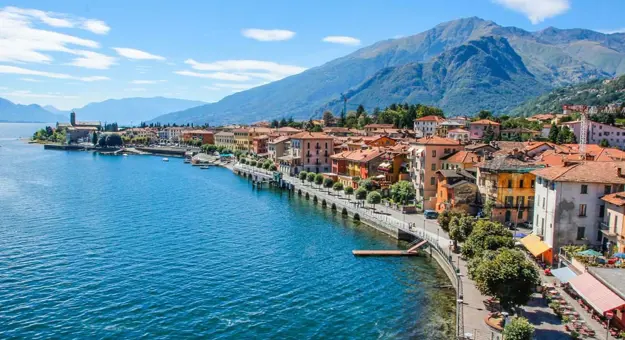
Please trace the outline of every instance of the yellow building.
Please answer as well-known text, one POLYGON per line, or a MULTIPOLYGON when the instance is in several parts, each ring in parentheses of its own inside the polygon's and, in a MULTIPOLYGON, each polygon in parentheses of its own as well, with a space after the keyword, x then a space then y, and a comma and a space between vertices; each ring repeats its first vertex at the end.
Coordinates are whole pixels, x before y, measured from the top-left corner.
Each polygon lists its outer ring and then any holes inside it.
POLYGON ((503 223, 511 223, 515 224, 532 221, 533 215, 535 188, 535 175, 529 172, 543 166, 523 159, 523 154, 517 155, 500 155, 484 160, 476 165, 478 186, 480 192, 481 202, 483 206, 489 201, 495 204, 492 209, 491 220, 503 223))
POLYGON ((240 128, 232 130, 234 134, 235 150, 237 151, 241 151, 246 152, 251 150, 252 145, 252 141, 253 140, 248 137, 248 129, 246 128, 240 128))
POLYGON ((219 147, 223 147, 233 151, 236 150, 236 143, 235 139, 234 134, 233 132, 222 131, 215 134, 215 145, 219 147))

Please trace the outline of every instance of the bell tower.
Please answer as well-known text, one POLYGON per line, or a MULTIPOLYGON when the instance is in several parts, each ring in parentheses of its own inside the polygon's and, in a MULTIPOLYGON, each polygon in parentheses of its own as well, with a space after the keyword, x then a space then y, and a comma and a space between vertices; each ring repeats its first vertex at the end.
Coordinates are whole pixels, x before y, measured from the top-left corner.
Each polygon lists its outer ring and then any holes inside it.
POLYGON ((74 111, 73 110, 70 114, 70 124, 73 126, 75 126, 76 120, 76 115, 74 111))

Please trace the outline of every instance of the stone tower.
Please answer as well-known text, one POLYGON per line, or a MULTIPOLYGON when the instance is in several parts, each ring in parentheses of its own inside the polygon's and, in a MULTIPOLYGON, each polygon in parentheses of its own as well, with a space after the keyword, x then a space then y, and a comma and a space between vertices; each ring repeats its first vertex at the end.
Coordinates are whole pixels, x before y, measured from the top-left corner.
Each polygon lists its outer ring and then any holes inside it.
POLYGON ((76 122, 76 116, 75 112, 72 111, 70 114, 70 124, 73 126, 75 126, 76 122))

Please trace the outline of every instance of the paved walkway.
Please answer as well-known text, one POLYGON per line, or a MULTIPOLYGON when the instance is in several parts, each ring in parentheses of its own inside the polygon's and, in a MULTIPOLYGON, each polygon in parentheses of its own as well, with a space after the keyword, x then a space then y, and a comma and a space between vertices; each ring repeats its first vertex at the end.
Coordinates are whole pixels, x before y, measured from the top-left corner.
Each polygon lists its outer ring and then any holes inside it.
MULTIPOLYGON (((358 202, 353 198, 349 199, 342 194, 338 194, 325 188, 320 189, 315 185, 302 181, 295 177, 287 177, 283 179, 297 188, 315 192, 319 199, 326 199, 327 203, 336 203, 338 207, 345 206, 352 211, 357 211, 360 215, 373 218, 379 222, 391 224, 403 230, 408 232, 408 223, 412 223, 415 227, 410 232, 414 234, 424 232, 430 240, 437 241, 440 247, 445 250, 447 255, 451 255, 453 263, 460 269, 461 278, 463 289, 463 300, 464 334, 471 335, 471 339, 501 339, 501 335, 493 331, 485 324, 484 320, 488 313, 483 301, 490 298, 481 294, 475 286, 475 282, 468 277, 467 265, 466 261, 462 260, 459 254, 453 254, 450 250, 451 241, 446 233, 440 229, 437 221, 425 219, 422 214, 405 214, 380 204, 375 206, 375 211, 371 208, 355 207, 354 203, 358 202)), ((533 300, 531 304, 524 309, 527 315, 535 326, 538 334, 548 335, 547 339, 569 339, 562 326, 557 327, 553 326, 558 318, 547 305, 533 300)), ((268 172, 261 170, 260 172, 268 174, 268 172)))

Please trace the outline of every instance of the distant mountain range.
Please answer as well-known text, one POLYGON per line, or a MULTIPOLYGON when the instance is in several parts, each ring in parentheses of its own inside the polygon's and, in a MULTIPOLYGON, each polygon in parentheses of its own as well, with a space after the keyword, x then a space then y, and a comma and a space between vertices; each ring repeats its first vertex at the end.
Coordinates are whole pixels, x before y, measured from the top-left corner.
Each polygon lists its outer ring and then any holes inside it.
POLYGON ((6 99, 0 98, 0 122, 29 122, 52 123, 59 121, 69 121, 68 117, 55 114, 45 109, 39 105, 35 104, 26 105, 16 104, 6 99))
POLYGON ((586 105, 593 106, 620 105, 625 105, 625 74, 614 79, 609 79, 595 80, 588 82, 556 89, 548 93, 533 99, 529 100, 511 111, 511 114, 523 116, 527 117, 536 114, 550 112, 561 113, 563 105, 586 105))
POLYGON ((26 105, 15 104, 8 100, 0 98, 0 121, 15 122, 39 122, 54 123, 58 121, 69 122, 69 113, 75 110, 78 120, 88 121, 117 122, 121 125, 133 123, 137 125, 141 122, 146 121, 163 114, 174 111, 182 110, 205 104, 205 102, 171 98, 154 97, 152 98, 135 98, 111 99, 100 102, 91 103, 81 108, 66 111, 60 110, 50 105, 42 107, 36 104, 26 105))
POLYGON ((348 94, 348 110, 354 110, 361 103, 371 112, 374 107, 393 102, 423 103, 440 106, 450 114, 472 114, 483 108, 499 113, 506 113, 523 101, 554 88, 597 78, 611 77, 625 73, 625 33, 605 34, 583 29, 562 29, 549 28, 536 32, 530 32, 514 27, 502 27, 493 22, 473 17, 443 23, 427 31, 408 37, 382 41, 335 60, 290 77, 228 96, 217 102, 175 112, 152 119, 159 122, 204 123, 250 122, 291 116, 297 119, 319 117, 324 110, 331 109, 338 115, 341 93, 348 94), (462 57, 453 54, 463 53, 462 57))

